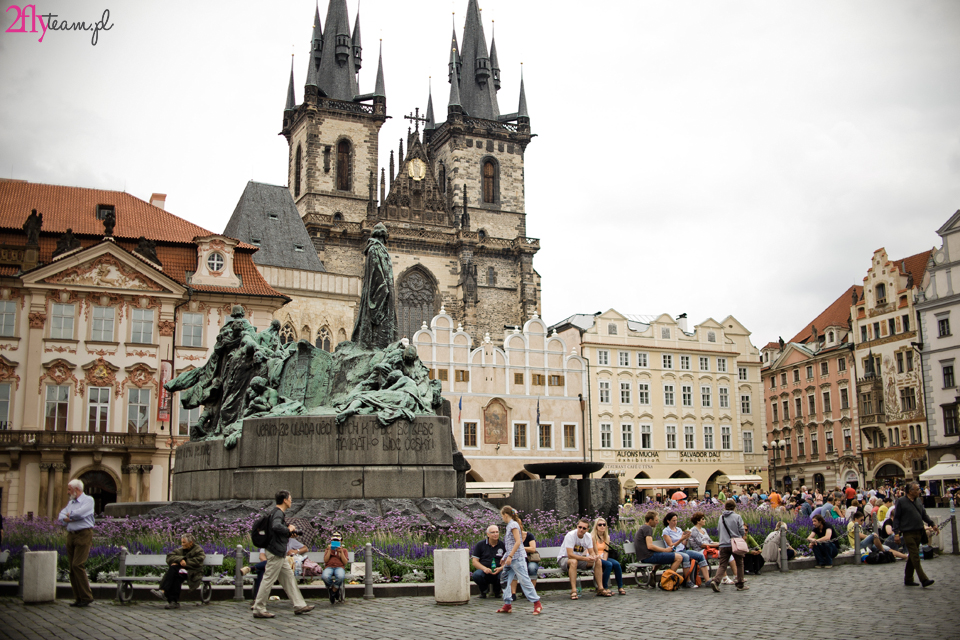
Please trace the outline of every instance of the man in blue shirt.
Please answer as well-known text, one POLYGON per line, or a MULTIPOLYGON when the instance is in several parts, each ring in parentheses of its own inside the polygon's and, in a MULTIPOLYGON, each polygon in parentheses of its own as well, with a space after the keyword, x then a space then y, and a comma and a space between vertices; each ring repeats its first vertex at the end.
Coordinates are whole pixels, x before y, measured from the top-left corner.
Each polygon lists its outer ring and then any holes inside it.
POLYGON ((74 479, 68 483, 68 492, 70 499, 58 517, 58 521, 66 527, 68 533, 66 547, 69 561, 71 586, 76 601, 70 606, 87 607, 92 603, 93 597, 85 567, 92 544, 92 534, 94 525, 94 498, 83 493, 84 486, 82 480, 74 479))

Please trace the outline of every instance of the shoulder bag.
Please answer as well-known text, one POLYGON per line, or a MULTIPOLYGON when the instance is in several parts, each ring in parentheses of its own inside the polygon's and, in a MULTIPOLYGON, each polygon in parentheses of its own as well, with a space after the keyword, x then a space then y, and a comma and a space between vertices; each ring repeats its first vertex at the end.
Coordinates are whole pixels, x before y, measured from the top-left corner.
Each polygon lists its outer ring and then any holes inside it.
POLYGON ((731 550, 734 556, 744 556, 748 551, 748 546, 743 537, 733 537, 730 532, 726 524, 724 516, 720 516, 720 521, 727 533, 731 543, 731 550))

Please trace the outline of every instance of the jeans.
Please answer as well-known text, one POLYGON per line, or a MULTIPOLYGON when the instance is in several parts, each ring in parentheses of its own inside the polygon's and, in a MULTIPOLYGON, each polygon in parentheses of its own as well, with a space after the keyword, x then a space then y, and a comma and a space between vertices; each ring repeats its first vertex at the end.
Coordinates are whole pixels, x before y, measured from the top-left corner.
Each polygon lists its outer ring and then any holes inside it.
POLYGON ((618 588, 622 589, 623 587, 622 569, 620 563, 616 560, 602 560, 602 580, 603 588, 609 588, 609 578, 612 571, 617 581, 618 588))
POLYGON ((168 602, 173 603, 179 602, 183 582, 187 579, 187 574, 180 572, 181 566, 169 566, 158 587, 163 591, 168 602))
MULTIPOLYGON (((535 603, 540 600, 527 572, 527 563, 522 560, 517 560, 515 557, 509 564, 505 564, 502 572, 504 575, 506 584, 509 585, 513 580, 517 580, 522 591, 526 599, 530 602, 535 603)), ((508 605, 512 602, 512 594, 510 588, 503 588, 503 602, 508 605)))
POLYGON ((253 565, 253 570, 255 571, 256 575, 253 588, 253 599, 256 599, 257 594, 264 575, 265 570, 267 561, 265 560, 253 565))
POLYGON ((823 566, 832 566, 833 562, 833 558, 837 555, 838 549, 834 543, 829 541, 815 544, 811 546, 818 565, 823 566))
POLYGON ((501 577, 499 574, 488 574, 478 568, 472 573, 471 578, 473 582, 477 584, 481 594, 486 594, 488 587, 492 587, 494 594, 499 598, 501 594, 501 585, 500 587, 501 577))
POLYGON ((322 570, 321 578, 327 586, 329 588, 342 588, 345 577, 345 569, 341 567, 326 567, 322 570))
POLYGON ((700 552, 687 549, 679 553, 685 556, 683 563, 683 567, 688 567, 692 561, 696 561, 700 567, 705 567, 709 565, 704 555, 700 552))
POLYGON ((675 560, 676 553, 672 552, 655 552, 640 562, 656 565, 672 565, 675 560))

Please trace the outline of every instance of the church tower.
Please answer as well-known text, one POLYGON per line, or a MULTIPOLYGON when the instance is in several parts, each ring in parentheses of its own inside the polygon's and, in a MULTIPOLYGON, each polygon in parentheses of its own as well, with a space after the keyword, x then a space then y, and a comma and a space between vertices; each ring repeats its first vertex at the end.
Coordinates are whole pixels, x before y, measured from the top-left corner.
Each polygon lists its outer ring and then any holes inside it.
MULTIPOLYGON (((292 68, 283 117, 282 135, 287 139, 289 148, 288 163, 289 187, 301 216, 310 219, 315 227, 330 230, 337 223, 359 226, 376 207, 376 183, 379 131, 386 119, 386 102, 381 53, 373 93, 360 94, 358 77, 362 64, 362 51, 359 14, 351 31, 346 0, 330 0, 325 22, 321 24, 318 7, 315 12, 310 56, 307 64, 303 103, 295 104, 294 76, 292 68)), ((343 259, 354 262, 335 247, 328 247, 323 241, 323 234, 311 233, 319 256, 329 271, 352 274, 355 270, 341 268, 343 259)))

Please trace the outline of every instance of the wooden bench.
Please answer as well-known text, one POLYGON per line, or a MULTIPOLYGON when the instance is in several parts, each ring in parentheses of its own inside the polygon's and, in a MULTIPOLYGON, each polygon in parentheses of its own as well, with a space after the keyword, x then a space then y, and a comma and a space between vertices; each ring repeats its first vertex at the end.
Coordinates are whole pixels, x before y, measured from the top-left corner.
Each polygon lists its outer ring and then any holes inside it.
MULTIPOLYGON (((132 600, 134 586, 132 582, 159 582, 163 577, 154 575, 146 576, 127 576, 126 572, 128 567, 154 567, 167 569, 166 554, 130 554, 125 547, 121 547, 119 566, 119 575, 117 579, 117 599, 122 603, 127 603, 132 600)), ((202 579, 200 590, 200 597, 203 604, 209 604, 212 596, 212 582, 218 579, 218 576, 211 576, 205 575, 202 579)), ((224 558, 223 554, 206 554, 203 567, 222 567, 224 558)))
MULTIPOLYGON (((323 567, 324 565, 324 559, 325 551, 319 552, 309 552, 303 555, 304 558, 312 561, 323 567)), ((262 561, 259 558, 260 553, 258 549, 257 551, 250 551, 248 559, 251 568, 256 564, 262 561)), ((348 565, 355 562, 355 553, 348 550, 348 565)), ((302 576, 296 576, 297 581, 307 579, 319 579, 320 576, 302 576)), ((341 588, 338 593, 338 598, 341 603, 345 598, 345 588, 341 588)), ((253 594, 255 598, 257 594, 253 594)))

